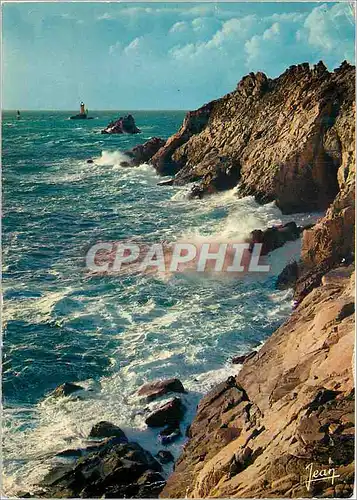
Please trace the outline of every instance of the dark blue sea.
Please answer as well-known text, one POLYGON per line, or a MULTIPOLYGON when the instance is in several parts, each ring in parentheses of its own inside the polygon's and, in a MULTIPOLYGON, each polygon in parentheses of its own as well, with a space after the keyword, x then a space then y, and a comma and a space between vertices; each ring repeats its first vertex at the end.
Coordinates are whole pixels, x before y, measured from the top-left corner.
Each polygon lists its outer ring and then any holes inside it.
MULTIPOLYGON (((85 444, 91 426, 101 420, 108 420, 122 427, 128 436, 154 452, 161 448, 156 431, 145 429, 143 405, 136 396, 137 389, 147 381, 163 377, 179 377, 189 392, 184 398, 187 409, 185 424, 189 423, 199 399, 213 384, 238 371, 240 366, 230 364, 230 358, 261 344, 288 315, 292 305, 290 291, 278 292, 274 287, 276 276, 287 262, 287 254, 280 249, 269 256, 274 272, 264 279, 230 279, 177 274, 164 279, 154 275, 93 276, 84 270, 85 252, 89 245, 98 241, 134 238, 147 242, 237 240, 252 230, 287 221, 273 203, 261 207, 251 198, 238 199, 234 190, 202 200, 187 200, 188 187, 161 187, 156 185, 160 179, 149 165, 132 168, 121 167, 119 161, 124 151, 154 136, 167 138, 181 126, 184 115, 181 111, 133 112, 137 124, 142 131, 140 135, 100 135, 101 129, 124 112, 91 112, 95 119, 83 121, 68 120, 69 112, 23 112, 21 120, 16 120, 15 112, 4 112, 2 125, 3 205, 3 281, 4 293, 3 330, 4 469, 6 494, 15 494, 18 489, 29 491, 54 461, 56 453, 85 444), (52 398, 49 393, 65 381, 78 383, 89 390, 80 398, 52 398)), ((300 242, 290 244, 289 259, 298 254, 300 242)), ((177 456, 182 440, 168 448, 177 456)))

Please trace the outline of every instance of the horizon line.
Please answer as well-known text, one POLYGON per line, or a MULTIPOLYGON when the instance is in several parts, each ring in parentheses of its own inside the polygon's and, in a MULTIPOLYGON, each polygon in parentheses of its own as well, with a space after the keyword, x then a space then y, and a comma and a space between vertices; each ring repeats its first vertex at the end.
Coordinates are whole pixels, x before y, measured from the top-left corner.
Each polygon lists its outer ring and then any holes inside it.
MULTIPOLYGON (((96 112, 133 112, 144 111, 148 112, 167 111, 189 111, 188 108, 159 108, 156 109, 152 108, 145 108, 139 109, 141 108, 133 109, 135 108, 127 109, 122 108, 112 109, 101 109, 92 109, 89 111, 96 112)), ((15 112, 19 109, 22 112, 67 112, 72 113, 76 111, 73 109, 24 109, 14 108, 12 109, 2 109, 1 112, 15 112)))

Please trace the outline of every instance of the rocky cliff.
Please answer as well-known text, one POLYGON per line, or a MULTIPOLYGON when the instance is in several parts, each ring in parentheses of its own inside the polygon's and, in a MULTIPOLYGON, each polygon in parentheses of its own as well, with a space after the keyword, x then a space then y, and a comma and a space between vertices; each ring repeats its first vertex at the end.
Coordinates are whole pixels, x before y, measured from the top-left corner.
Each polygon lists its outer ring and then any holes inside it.
POLYGON ((161 494, 161 498, 206 497, 309 497, 314 496, 343 497, 352 495, 354 476, 354 385, 352 370, 354 335, 354 281, 352 268, 331 271, 323 277, 322 284, 304 299, 287 322, 276 331, 259 352, 247 359, 238 375, 215 387, 199 404, 197 414, 190 428, 189 439, 171 477, 161 494), (311 462, 314 470, 333 469, 339 476, 332 485, 330 480, 307 483, 311 462))
POLYGON ((291 67, 276 79, 270 79, 263 73, 251 73, 242 79, 233 92, 194 111, 188 113, 181 128, 152 158, 152 162, 159 173, 175 175, 175 183, 200 182, 201 194, 232 188, 238 184, 240 196, 254 195, 258 201, 265 202, 276 200, 278 206, 285 212, 291 212, 326 209, 337 194, 342 179, 336 176, 341 164, 348 165, 352 160, 351 135, 343 126, 353 112, 355 83, 354 82, 355 68, 345 62, 333 72, 329 72, 321 61, 312 68, 306 63, 291 67))
MULTIPOLYGON (((303 231, 301 260, 287 266, 278 281, 280 287, 294 286, 297 305, 292 315, 268 340, 261 350, 245 359, 240 372, 215 388, 201 400, 188 434, 189 438, 171 476, 160 496, 164 498, 234 497, 241 498, 292 497, 349 497, 353 494, 354 474, 354 381, 353 376, 354 316, 355 137, 354 68, 345 63, 331 74, 321 63, 312 68, 305 64, 291 68, 274 81, 261 74, 251 74, 240 82, 236 91, 211 104, 208 118, 199 133, 191 134, 187 140, 173 151, 167 144, 152 159, 158 169, 172 168, 176 171, 175 182, 200 181, 200 193, 223 189, 238 183, 240 195, 253 194, 262 202, 274 199, 285 212, 327 209, 325 216, 314 226, 303 231), (333 480, 327 477, 333 473, 339 476, 333 480)), ((185 124, 174 140, 188 128, 185 124)))

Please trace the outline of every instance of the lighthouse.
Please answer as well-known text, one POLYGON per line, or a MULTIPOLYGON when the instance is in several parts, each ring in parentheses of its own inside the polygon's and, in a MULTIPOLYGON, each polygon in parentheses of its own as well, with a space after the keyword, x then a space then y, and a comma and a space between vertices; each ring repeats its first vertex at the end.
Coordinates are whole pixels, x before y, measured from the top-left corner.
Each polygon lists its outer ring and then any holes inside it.
POLYGON ((88 117, 88 110, 85 109, 85 105, 83 101, 81 101, 80 104, 80 113, 70 117, 70 119, 92 119, 92 117, 88 117))

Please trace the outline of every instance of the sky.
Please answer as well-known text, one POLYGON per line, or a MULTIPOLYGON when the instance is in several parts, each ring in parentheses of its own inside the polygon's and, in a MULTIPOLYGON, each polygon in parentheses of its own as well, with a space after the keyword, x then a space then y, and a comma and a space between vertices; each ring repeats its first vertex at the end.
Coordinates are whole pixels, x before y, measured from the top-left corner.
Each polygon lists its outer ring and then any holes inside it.
POLYGON ((241 3, 157 3, 151 2, 101 3, 28 3, 3 3, 3 60, 3 109, 76 109, 81 99, 89 109, 194 109, 233 90, 244 75, 252 71, 262 71, 272 78, 278 76, 290 65, 302 62, 315 63, 322 59, 331 71, 346 59, 354 64, 354 19, 350 5, 346 3, 304 3, 300 2, 262 3, 247 2, 241 3))

